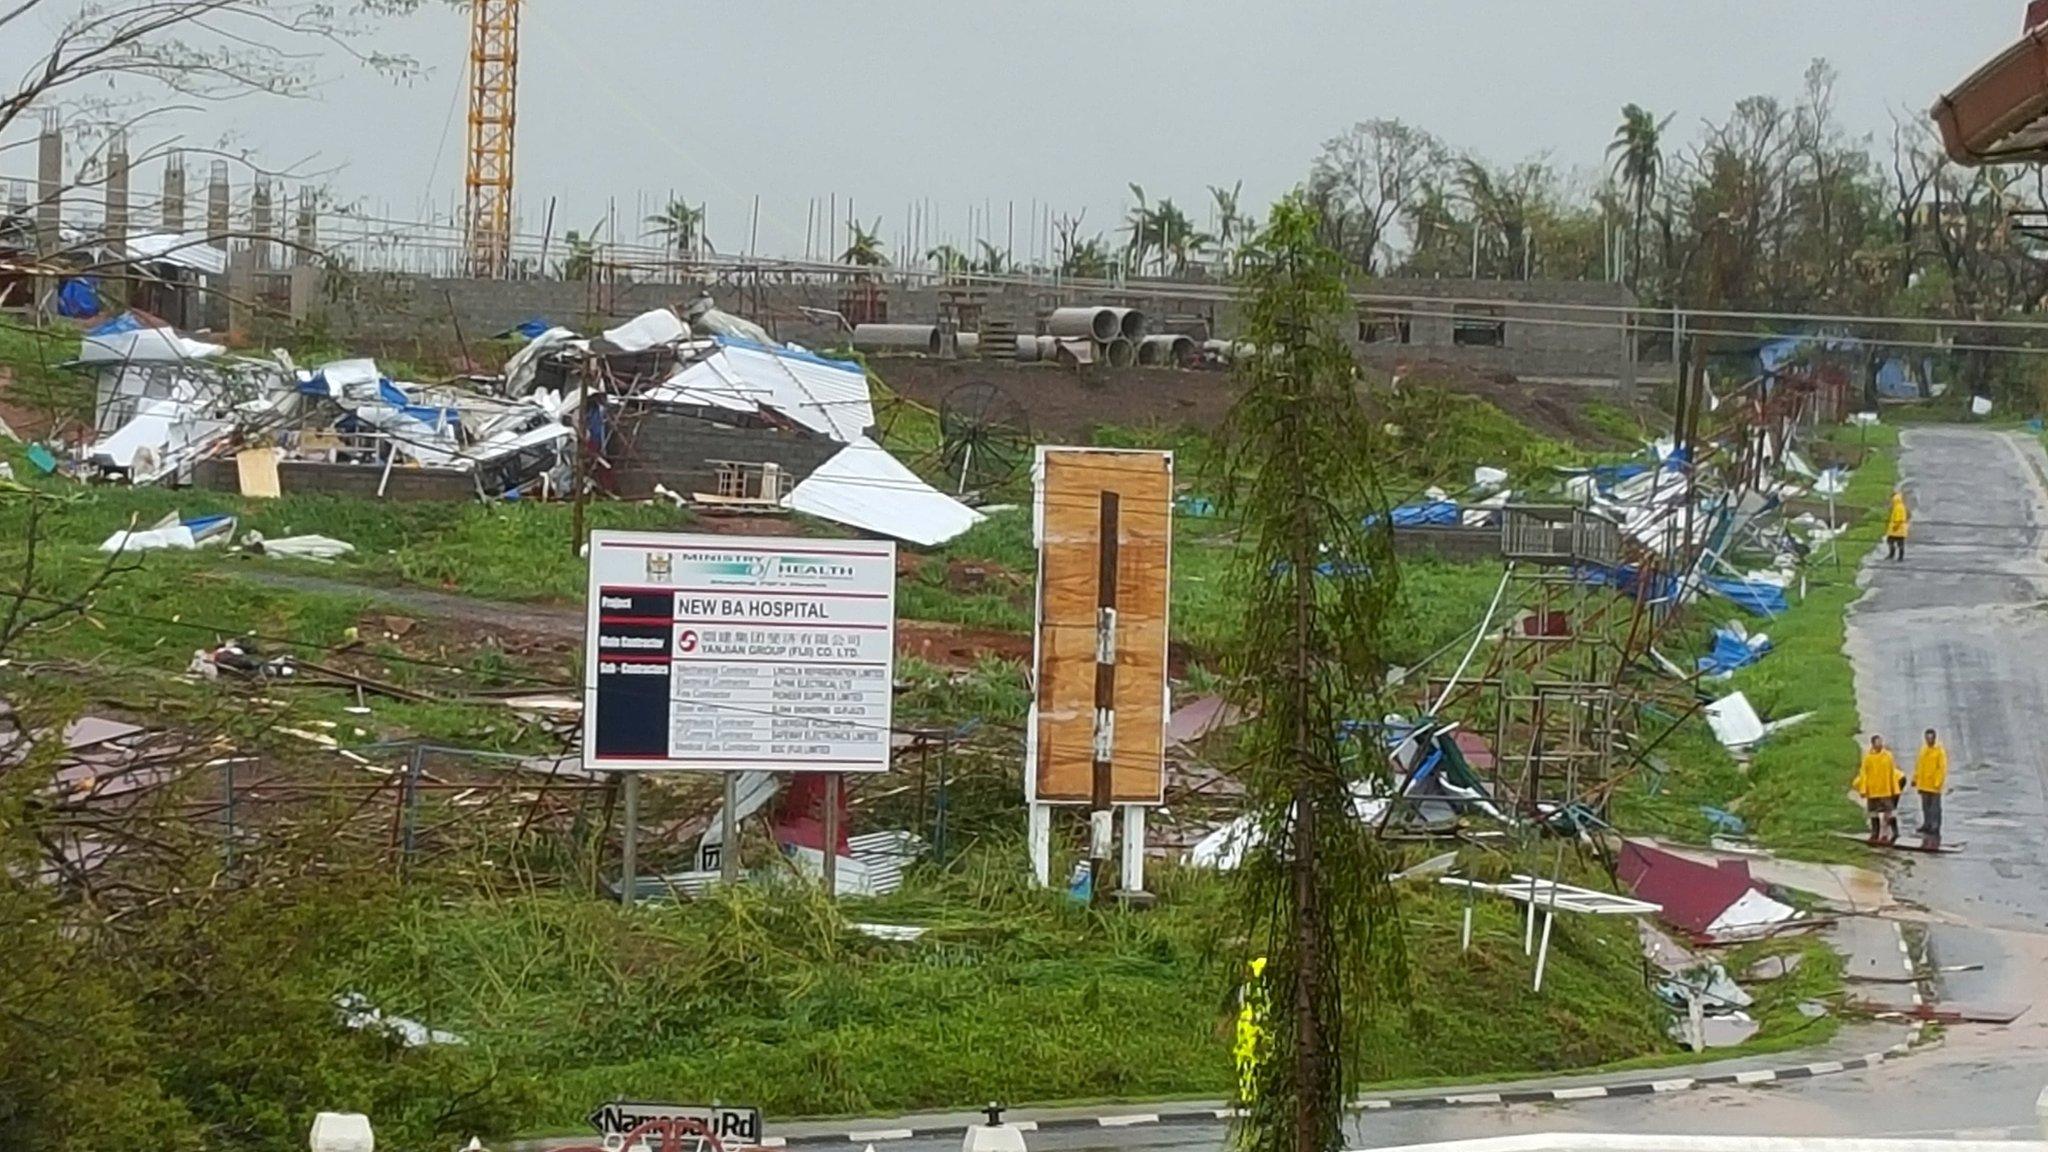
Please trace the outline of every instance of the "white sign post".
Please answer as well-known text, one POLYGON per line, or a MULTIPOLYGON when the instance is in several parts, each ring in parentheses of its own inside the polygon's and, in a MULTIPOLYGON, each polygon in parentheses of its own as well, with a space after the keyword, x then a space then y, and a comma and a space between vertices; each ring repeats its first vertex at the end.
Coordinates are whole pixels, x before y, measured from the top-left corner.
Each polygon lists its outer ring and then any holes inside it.
MULTIPOLYGON (((600 530, 591 533, 587 603, 583 749, 586 768, 625 772, 629 798, 638 772, 698 770, 730 774, 745 771, 818 771, 834 773, 885 771, 889 766, 894 644, 895 543, 891 542, 638 533, 600 530)), ((729 828, 720 865, 728 881, 737 875, 729 828)), ((634 877, 622 876, 622 899, 631 902, 634 877)), ((633 861, 631 818, 625 860, 633 861)))

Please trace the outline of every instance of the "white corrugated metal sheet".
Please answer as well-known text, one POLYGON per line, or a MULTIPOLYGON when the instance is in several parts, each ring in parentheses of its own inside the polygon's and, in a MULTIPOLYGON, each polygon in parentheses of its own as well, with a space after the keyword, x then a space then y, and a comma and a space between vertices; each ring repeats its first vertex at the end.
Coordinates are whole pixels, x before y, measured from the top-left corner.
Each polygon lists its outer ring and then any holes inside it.
POLYGON ((148 233, 127 238, 126 243, 130 256, 139 262, 163 263, 211 275, 223 275, 226 270, 228 258, 225 250, 214 247, 201 235, 174 233, 148 233))
POLYGON ((920 545, 937 545, 953 539, 983 519, 983 515, 930 486, 873 441, 862 435, 805 478, 783 499, 786 508, 920 545))
POLYGON ((856 364, 828 360, 803 352, 720 338, 711 354, 678 370, 663 386, 647 393, 647 399, 747 411, 770 408, 817 432, 850 444, 876 422, 865 371, 856 364))

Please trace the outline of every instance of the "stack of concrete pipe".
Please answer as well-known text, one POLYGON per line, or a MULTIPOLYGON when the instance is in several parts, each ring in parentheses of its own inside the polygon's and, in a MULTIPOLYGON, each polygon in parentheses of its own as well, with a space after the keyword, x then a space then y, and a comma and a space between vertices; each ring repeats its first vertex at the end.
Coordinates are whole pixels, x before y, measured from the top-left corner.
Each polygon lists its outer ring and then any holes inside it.
POLYGON ((940 331, 935 324, 871 324, 856 325, 853 332, 853 345, 857 350, 887 354, 920 353, 936 357, 941 351, 940 331))
MULTIPOLYGON (((1014 360, 1019 363, 1035 362, 1043 358, 1050 358, 1050 353, 1041 356, 1041 338, 1033 335, 1021 334, 1014 337, 1015 343, 1014 360)), ((956 352, 962 358, 972 358, 978 356, 982 337, 979 332, 963 332, 956 335, 956 352)))
POLYGON ((1085 305, 1056 308, 1046 319, 1046 333, 1057 341, 1086 340, 1093 345, 1093 360, 1115 367, 1127 367, 1137 362, 1139 343, 1145 336, 1147 325, 1146 314, 1135 308, 1085 305))
POLYGON ((1187 365, 1196 355, 1196 342, 1188 336, 1171 334, 1155 334, 1145 336, 1138 342, 1138 364, 1145 366, 1178 367, 1187 365))

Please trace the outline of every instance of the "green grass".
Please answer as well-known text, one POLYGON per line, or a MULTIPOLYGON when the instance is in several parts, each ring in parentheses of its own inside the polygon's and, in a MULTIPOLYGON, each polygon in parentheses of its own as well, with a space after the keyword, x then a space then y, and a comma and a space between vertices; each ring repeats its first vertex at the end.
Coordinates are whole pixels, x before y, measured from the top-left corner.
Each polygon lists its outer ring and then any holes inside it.
MULTIPOLYGON (((1807 593, 1784 616, 1768 621, 1744 618, 1750 628, 1767 630, 1775 646, 1769 655, 1720 684, 1707 686, 1716 697, 1741 690, 1766 720, 1810 712, 1811 718, 1760 743, 1744 771, 1696 724, 1668 743, 1663 757, 1678 767, 1654 795, 1633 786, 1616 797, 1620 819, 1702 842, 1710 829, 1697 809, 1705 803, 1740 813, 1760 843, 1813 860, 1859 859, 1859 849, 1833 834, 1858 828, 1861 815, 1843 798, 1855 761, 1860 720, 1855 699, 1852 665, 1843 647, 1848 609, 1861 593, 1854 582, 1857 567, 1879 540, 1882 518, 1871 514, 1839 539, 1840 564, 1824 564, 1809 574, 1807 593)), ((1887 496, 1896 478, 1896 430, 1884 427, 1868 430, 1838 430, 1834 438, 1875 448, 1855 473, 1841 505, 1876 510, 1887 496)), ((1704 650, 1703 642, 1685 651, 1704 650)))
MULTIPOLYGON (((351 978, 383 1005, 469 1036, 471 1055, 538 1084, 541 1099, 517 1127, 529 1131, 575 1130, 592 1104, 616 1096, 746 1101, 775 1118, 974 1106, 993 1098, 1013 1103, 1228 1095, 1234 1080, 1228 1049, 1233 978, 1211 951, 1217 925, 1227 920, 1228 885, 1214 877, 1169 873, 1161 906, 1148 912, 1090 911, 1014 885, 1016 842, 971 858, 946 875, 927 874, 900 895, 846 909, 848 918, 927 926, 918 943, 883 943, 852 931, 835 911, 801 892, 748 891, 690 905, 619 909, 557 894, 531 894, 415 902, 352 967, 351 978)), ((1459 901, 1426 883, 1402 890, 1413 986, 1407 999, 1376 1011, 1366 1047, 1375 1080, 1386 1082, 1552 1071, 1667 1050, 1659 1015, 1642 984, 1632 927, 1583 917, 1558 924, 1544 992, 1532 993, 1519 916, 1505 900, 1476 906, 1474 950, 1458 952, 1459 901)))

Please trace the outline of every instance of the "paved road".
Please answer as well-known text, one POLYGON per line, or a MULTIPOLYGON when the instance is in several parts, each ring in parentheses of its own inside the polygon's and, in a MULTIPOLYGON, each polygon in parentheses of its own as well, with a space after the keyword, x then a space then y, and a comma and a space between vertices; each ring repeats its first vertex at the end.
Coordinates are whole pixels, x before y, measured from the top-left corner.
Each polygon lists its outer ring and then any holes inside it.
MULTIPOLYGON (((1942 997, 1950 1001, 2038 1001, 2035 1008, 2009 1027, 1957 1026, 1939 1047, 1877 1069, 1782 1085, 1546 1105, 1371 1115, 1354 1124, 1354 1148, 1552 1130, 1754 1135, 2039 1137, 2034 1101, 2048 1082, 2048 605, 2048 457, 2031 437, 1979 430, 1930 428, 1906 433, 1901 465, 1916 518, 1907 560, 1895 564, 1874 553, 1861 576, 1869 591, 1850 618, 1848 649, 1856 665, 1859 707, 1869 727, 1905 744, 1929 725, 1941 730, 1952 752, 1948 839, 1969 842, 1964 854, 1895 860, 1894 890, 1929 909, 1929 949, 1935 964, 1983 964, 1983 970, 1943 977, 1942 997)), ((1149 1147, 1220 1148, 1221 1130, 1132 1130, 1111 1142, 1092 1132, 1042 1137, 1032 1148, 1067 1150, 1149 1147)), ((1845 790, 1853 752, 1842 749, 1845 790)))

